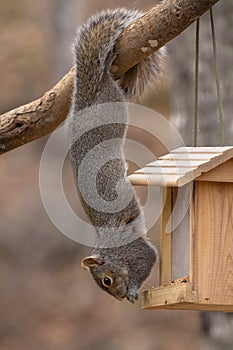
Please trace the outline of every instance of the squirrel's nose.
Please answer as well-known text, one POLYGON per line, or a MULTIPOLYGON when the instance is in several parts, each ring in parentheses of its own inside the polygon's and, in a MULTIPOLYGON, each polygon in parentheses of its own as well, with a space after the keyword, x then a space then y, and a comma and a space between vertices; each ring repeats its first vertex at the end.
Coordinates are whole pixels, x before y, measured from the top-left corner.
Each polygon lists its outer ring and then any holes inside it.
POLYGON ((129 291, 127 294, 127 299, 132 303, 134 303, 138 298, 138 292, 134 291, 129 291))

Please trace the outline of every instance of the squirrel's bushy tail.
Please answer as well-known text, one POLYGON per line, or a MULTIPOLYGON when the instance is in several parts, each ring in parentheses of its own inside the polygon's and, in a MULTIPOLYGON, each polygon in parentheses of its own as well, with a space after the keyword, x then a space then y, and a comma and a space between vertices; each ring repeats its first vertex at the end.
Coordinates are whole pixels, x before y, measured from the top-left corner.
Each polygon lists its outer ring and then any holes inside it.
MULTIPOLYGON (((114 10, 106 10, 90 18, 86 24, 82 25, 78 28, 76 40, 74 45, 76 61, 76 81, 75 92, 79 102, 79 109, 82 109, 92 104, 98 91, 98 86, 104 75, 109 70, 110 66, 115 58, 115 54, 113 51, 114 46, 118 38, 125 28, 138 18, 142 16, 142 12, 135 10, 130 10, 123 8, 119 8, 114 10)), ((119 80, 119 84, 123 91, 126 98, 130 100, 140 96, 144 92, 145 86, 156 81, 163 70, 164 50, 161 49, 131 69, 119 80)))
POLYGON ((152 86, 161 79, 164 74, 166 51, 164 47, 145 59, 125 73, 121 78, 119 83, 127 99, 132 100, 138 99, 144 92, 146 87, 152 86))

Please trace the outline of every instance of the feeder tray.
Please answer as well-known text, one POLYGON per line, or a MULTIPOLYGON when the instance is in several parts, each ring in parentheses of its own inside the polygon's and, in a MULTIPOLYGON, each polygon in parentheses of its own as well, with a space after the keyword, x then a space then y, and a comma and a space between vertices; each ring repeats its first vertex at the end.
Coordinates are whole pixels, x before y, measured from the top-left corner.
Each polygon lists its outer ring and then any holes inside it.
POLYGON ((132 185, 157 185, 161 187, 161 197, 163 205, 161 217, 160 257, 160 286, 142 292, 142 308, 147 309, 205 310, 233 312, 233 147, 184 147, 176 149, 129 176, 132 185), (190 196, 189 206, 181 222, 173 229, 174 216, 180 210, 184 211, 182 200, 178 202, 179 191, 185 190, 190 196), (178 205, 178 211, 173 209, 177 201, 178 205))

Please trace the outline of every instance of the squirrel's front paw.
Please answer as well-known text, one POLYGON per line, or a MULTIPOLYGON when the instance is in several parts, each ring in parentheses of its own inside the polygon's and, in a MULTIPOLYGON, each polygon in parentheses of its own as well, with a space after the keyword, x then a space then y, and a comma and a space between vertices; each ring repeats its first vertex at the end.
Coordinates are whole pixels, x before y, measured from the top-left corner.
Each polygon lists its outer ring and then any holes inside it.
POLYGON ((129 290, 126 296, 128 300, 132 303, 134 303, 138 298, 138 289, 133 289, 129 290))

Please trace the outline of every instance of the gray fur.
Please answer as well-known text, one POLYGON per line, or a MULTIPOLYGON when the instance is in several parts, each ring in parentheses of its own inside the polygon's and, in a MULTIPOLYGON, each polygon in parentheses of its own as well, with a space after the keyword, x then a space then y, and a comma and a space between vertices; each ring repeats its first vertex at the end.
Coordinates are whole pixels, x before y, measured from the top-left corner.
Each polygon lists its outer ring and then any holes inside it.
POLYGON ((104 11, 89 19, 87 23, 78 28, 74 48, 76 62, 76 76, 71 110, 66 124, 66 128, 70 145, 70 156, 77 187, 83 206, 96 230, 98 237, 96 247, 92 250, 91 255, 83 260, 83 267, 89 270, 100 287, 107 292, 120 300, 125 297, 133 303, 138 297, 138 291, 143 282, 148 276, 156 259, 156 251, 146 238, 146 230, 143 212, 133 189, 126 176, 126 163, 124 157, 123 148, 128 118, 127 106, 124 102, 142 94, 146 85, 158 77, 163 58, 162 51, 158 52, 126 73, 117 83, 111 76, 109 69, 115 57, 114 46, 117 39, 124 29, 136 19, 143 15, 140 11, 123 9, 104 11), (107 275, 113 284, 109 286, 103 285, 103 279, 107 275))

